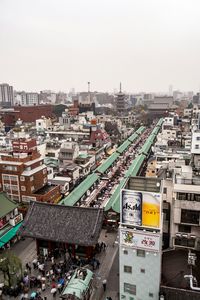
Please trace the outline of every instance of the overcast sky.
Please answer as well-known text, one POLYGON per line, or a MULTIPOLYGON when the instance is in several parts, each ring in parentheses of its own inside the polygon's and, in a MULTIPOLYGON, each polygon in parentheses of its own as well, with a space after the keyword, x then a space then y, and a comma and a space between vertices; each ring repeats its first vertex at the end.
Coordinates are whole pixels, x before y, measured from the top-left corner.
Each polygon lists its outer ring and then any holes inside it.
POLYGON ((200 87, 200 0, 194 0, 0 0, 0 82, 6 82, 13 85, 16 90, 38 91, 46 89, 67 91, 74 87, 78 91, 87 90, 87 81, 91 81, 91 90, 113 92, 113 88, 118 88, 121 80, 124 90, 135 92, 143 91, 150 92, 168 91, 169 85, 172 84, 174 89, 199 91, 200 87))

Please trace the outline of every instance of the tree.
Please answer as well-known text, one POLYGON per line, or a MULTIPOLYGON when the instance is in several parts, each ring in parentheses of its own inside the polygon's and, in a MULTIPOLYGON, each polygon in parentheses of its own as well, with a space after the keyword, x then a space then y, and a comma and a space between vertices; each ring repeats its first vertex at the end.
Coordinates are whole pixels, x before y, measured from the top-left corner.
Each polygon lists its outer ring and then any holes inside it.
POLYGON ((190 102, 187 108, 190 109, 194 108, 193 107, 193 106, 192 102, 190 102))
POLYGON ((9 250, 7 251, 6 251, 0 255, 0 272, 2 272, 4 277, 5 285, 7 284, 10 288, 12 286, 15 280, 18 275, 22 276, 22 265, 21 261, 14 253, 9 250))

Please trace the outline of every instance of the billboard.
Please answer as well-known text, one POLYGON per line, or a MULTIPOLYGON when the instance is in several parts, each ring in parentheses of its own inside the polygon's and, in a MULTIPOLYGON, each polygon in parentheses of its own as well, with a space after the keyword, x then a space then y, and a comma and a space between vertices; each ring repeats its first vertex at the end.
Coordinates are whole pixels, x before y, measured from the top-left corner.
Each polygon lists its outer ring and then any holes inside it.
POLYGON ((127 190, 123 189, 121 192, 121 223, 134 226, 138 226, 158 229, 160 228, 161 218, 161 194, 152 192, 127 190))
POLYGON ((150 251, 159 252, 160 250, 160 235, 156 234, 145 233, 132 230, 128 229, 121 229, 120 234, 120 244, 126 246, 133 247, 131 248, 146 250, 150 251))

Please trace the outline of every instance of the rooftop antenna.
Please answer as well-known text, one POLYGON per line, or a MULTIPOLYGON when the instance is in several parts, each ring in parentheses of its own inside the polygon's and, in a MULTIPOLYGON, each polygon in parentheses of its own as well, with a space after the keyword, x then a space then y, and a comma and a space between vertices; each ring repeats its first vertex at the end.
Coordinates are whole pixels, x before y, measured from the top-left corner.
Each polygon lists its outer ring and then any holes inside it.
POLYGON ((90 82, 88 82, 88 93, 90 93, 90 82))
POLYGON ((88 93, 89 101, 91 104, 91 100, 90 87, 90 82, 88 82, 88 93))
POLYGON ((121 81, 120 83, 120 94, 121 92, 121 81))

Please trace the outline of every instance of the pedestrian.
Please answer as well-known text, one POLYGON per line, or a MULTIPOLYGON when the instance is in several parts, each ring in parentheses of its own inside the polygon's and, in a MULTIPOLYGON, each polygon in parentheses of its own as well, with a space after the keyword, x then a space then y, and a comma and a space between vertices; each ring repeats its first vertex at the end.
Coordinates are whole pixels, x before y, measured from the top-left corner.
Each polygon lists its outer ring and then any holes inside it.
POLYGON ((51 291, 51 293, 55 299, 56 296, 57 290, 56 288, 52 288, 51 291))
POLYGON ((97 269, 99 269, 100 265, 100 263, 98 259, 96 259, 97 265, 97 269))
POLYGON ((103 243, 103 251, 107 250, 106 249, 106 245, 104 241, 103 243))
POLYGON ((36 269, 37 267, 37 259, 34 259, 32 263, 33 264, 33 268, 36 269))
POLYGON ((105 278, 102 282, 103 288, 105 293, 106 290, 107 282, 107 281, 105 278))

